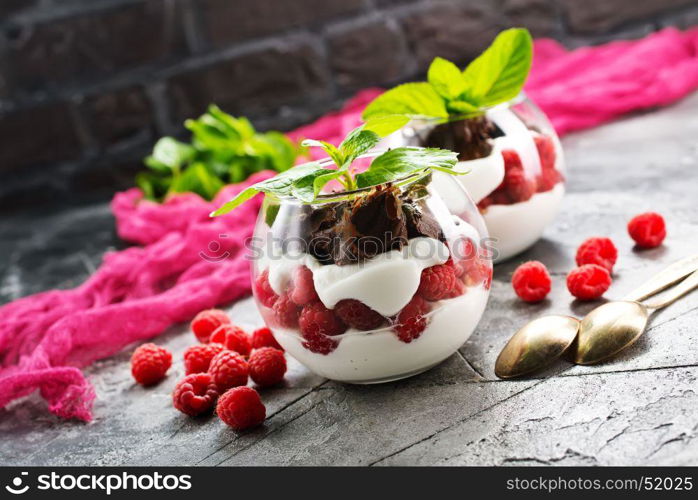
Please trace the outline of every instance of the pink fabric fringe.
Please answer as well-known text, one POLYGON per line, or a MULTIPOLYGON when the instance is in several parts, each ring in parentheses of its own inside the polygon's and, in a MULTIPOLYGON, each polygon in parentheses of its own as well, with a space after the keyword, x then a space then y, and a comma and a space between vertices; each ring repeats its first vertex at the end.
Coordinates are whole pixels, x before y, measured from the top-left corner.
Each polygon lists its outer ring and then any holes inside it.
MULTIPOLYGON (((175 323, 186 321, 201 310, 238 299, 250 292, 249 263, 245 258, 244 241, 252 234, 260 200, 241 207, 234 216, 210 219, 208 213, 247 185, 273 175, 263 171, 242 184, 227 187, 210 203, 195 195, 180 195, 161 205, 142 200, 140 191, 135 188, 115 195, 112 205, 120 237, 143 246, 106 254, 99 270, 76 290, 50 291, 30 296, 0 307, 0 408, 38 389, 53 414, 90 421, 95 392, 78 368, 118 352, 129 344, 154 337, 175 323)), ((568 51, 552 40, 538 40, 535 45, 535 62, 526 90, 548 115, 560 134, 593 126, 634 110, 645 109, 672 103, 698 87, 698 30, 683 32, 667 29, 637 41, 616 42, 601 46, 568 51)), ((358 93, 341 111, 326 116, 289 134, 292 138, 311 137, 336 143, 359 122, 362 108, 382 91, 372 88, 358 93)))

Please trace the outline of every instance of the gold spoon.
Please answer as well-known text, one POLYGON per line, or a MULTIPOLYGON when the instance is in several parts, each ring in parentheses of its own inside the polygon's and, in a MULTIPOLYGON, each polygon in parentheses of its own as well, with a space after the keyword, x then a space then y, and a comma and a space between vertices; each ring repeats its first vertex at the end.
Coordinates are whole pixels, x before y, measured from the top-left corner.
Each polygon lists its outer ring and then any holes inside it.
POLYGON ((645 332, 650 316, 657 311, 671 304, 681 297, 698 287, 698 272, 697 270, 664 296, 656 301, 643 304, 635 301, 617 301, 604 304, 593 310, 581 321, 574 356, 574 363, 586 365, 598 363, 607 359, 633 344, 645 332))
MULTIPOLYGON (((568 350, 576 338, 579 329, 580 321, 570 316, 558 315, 552 315, 536 319, 530 322, 513 335, 499 355, 495 364, 495 374, 500 378, 513 378, 537 371, 551 364, 559 357, 568 350)), ((638 301, 651 296, 665 289, 679 281, 698 268, 698 254, 680 260, 669 266, 626 296, 624 300, 638 301)))

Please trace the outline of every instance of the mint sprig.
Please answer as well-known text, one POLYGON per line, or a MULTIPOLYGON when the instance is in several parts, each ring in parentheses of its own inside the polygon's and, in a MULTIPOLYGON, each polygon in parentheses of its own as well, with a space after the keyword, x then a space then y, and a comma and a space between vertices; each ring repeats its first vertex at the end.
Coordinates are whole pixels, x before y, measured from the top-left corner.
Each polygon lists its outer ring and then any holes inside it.
POLYGON ((291 167, 302 151, 280 132, 258 133, 246 118, 236 118, 211 105, 205 114, 195 120, 187 120, 184 125, 193 133, 190 143, 181 142, 171 137, 163 137, 155 144, 152 154, 143 160, 149 170, 137 174, 136 183, 142 190, 147 199, 162 200, 172 193, 195 192, 210 201, 225 184, 241 182, 254 173, 268 169, 281 172, 291 167))
POLYGON ((304 203, 312 203, 317 200, 324 186, 330 181, 336 179, 342 183, 346 191, 374 186, 399 180, 411 174, 436 170, 458 175, 454 168, 457 162, 457 154, 450 151, 432 148, 403 147, 390 150, 375 157, 366 172, 355 175, 351 168, 352 162, 367 152, 377 144, 381 137, 364 125, 350 132, 338 147, 324 141, 306 140, 303 144, 324 148, 334 163, 334 168, 327 168, 323 163, 314 161, 300 165, 285 171, 272 178, 255 184, 247 188, 210 215, 217 216, 228 213, 261 192, 281 197, 292 197, 304 203))
POLYGON ((435 119, 441 121, 450 121, 482 115, 486 108, 505 102, 517 96, 521 91, 530 70, 532 59, 532 40, 528 30, 521 28, 514 28, 501 32, 487 49, 462 71, 455 64, 439 57, 435 58, 429 68, 426 82, 411 83, 400 85, 379 96, 367 106, 362 116, 368 123, 382 118, 402 116, 411 119, 435 119))

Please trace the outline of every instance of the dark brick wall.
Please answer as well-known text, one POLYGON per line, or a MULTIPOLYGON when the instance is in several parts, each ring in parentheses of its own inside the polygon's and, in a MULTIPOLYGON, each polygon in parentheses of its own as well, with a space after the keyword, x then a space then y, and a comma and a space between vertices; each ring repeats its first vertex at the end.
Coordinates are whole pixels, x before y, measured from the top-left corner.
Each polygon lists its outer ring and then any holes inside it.
POLYGON ((72 0, 0 0, 0 208, 16 208, 39 199, 106 199, 115 190, 130 186, 133 173, 140 168, 140 160, 160 134, 182 134, 182 120, 201 113, 209 102, 215 102, 231 113, 248 115, 261 128, 290 129, 334 108, 359 88, 371 85, 390 85, 421 76, 430 60, 437 54, 464 63, 480 51, 500 29, 515 25, 528 27, 535 36, 551 36, 570 46, 637 37, 667 25, 687 27, 698 23, 697 0, 72 0))

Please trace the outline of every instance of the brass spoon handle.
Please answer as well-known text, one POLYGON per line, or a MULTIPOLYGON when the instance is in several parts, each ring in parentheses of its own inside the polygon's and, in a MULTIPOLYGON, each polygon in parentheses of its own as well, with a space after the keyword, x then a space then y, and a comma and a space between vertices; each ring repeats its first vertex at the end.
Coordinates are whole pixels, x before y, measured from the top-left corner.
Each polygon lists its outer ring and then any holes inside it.
POLYGON ((677 300, 698 287, 698 271, 695 271, 673 289, 668 292, 667 296, 663 297, 656 301, 643 304, 649 309, 654 312, 671 304, 677 300))
POLYGON ((694 271, 698 269, 698 254, 695 254, 672 264, 625 296, 622 300, 629 301, 640 301, 652 296, 664 290, 678 282, 694 271))

